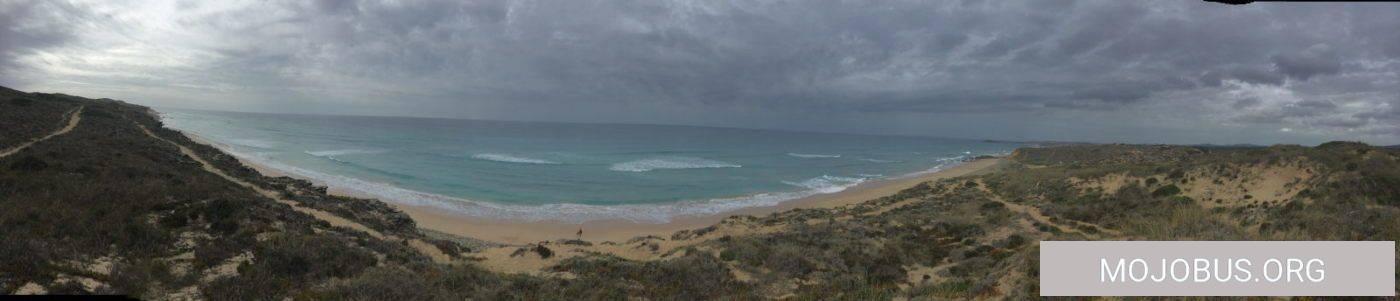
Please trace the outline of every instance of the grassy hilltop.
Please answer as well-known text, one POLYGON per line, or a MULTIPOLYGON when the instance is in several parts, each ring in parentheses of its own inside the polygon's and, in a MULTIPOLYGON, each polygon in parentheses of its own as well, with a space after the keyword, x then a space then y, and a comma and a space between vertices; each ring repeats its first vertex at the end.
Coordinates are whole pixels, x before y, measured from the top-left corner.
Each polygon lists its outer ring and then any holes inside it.
POLYGON ((840 209, 800 209, 759 217, 733 217, 715 226, 678 232, 668 237, 641 237, 625 242, 560 241, 510 247, 514 257, 548 261, 542 269, 516 274, 492 272, 483 251, 494 246, 422 231, 406 215, 379 201, 330 196, 303 180, 265 177, 239 164, 235 158, 162 127, 147 108, 115 101, 0 89, 0 153, 28 145, 0 158, 0 282, 0 293, 127 294, 149 299, 354 299, 358 300, 565 299, 978 299, 1025 299, 1037 296, 1039 240, 1400 240, 1400 150, 1342 141, 1317 146, 1213 147, 1114 145, 1074 145, 1020 149, 988 170, 969 176, 928 183, 888 196, 840 209), (72 130, 35 142, 71 124, 77 118, 72 130))

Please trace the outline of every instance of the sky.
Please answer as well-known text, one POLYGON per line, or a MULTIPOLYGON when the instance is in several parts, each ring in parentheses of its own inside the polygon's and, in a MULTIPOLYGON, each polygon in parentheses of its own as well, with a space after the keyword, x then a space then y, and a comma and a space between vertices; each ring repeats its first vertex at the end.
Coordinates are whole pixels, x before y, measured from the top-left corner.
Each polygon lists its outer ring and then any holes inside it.
POLYGON ((1377 144, 1400 144, 1400 3, 1260 3, 1238 6, 1192 1, 827 1, 612 0, 196 1, 57 1, 0 0, 0 85, 21 90, 113 98, 155 107, 289 113, 379 115, 549 121, 673 124, 992 139, 1144 143, 1307 144, 1346 139, 1377 144))

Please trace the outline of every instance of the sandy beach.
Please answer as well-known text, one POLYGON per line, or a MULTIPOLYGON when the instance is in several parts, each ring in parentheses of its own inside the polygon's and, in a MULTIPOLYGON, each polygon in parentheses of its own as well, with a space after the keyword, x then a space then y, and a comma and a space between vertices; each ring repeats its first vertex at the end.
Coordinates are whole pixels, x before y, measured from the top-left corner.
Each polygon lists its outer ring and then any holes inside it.
MULTIPOLYGON (((923 182, 971 174, 988 168, 996 164, 1001 159, 991 158, 966 162, 934 172, 907 177, 866 182, 836 193, 822 194, 783 202, 777 206, 754 207, 731 211, 713 215, 677 217, 666 223, 641 223, 623 220, 600 220, 581 223, 543 222, 480 218, 462 215, 432 207, 400 204, 390 201, 384 201, 406 213, 416 221, 419 227, 444 233, 504 244, 524 244, 561 239, 575 239, 579 230, 583 231, 582 239, 593 241, 608 241, 621 242, 635 237, 651 235, 666 237, 679 230, 700 228, 712 225, 730 216, 743 215, 759 216, 797 208, 834 208, 858 203, 893 194, 923 182)), ((247 160, 240 160, 243 164, 267 176, 296 176, 247 160)), ((331 185, 327 192, 336 195, 363 198, 378 198, 331 185)), ((228 147, 194 134, 183 132, 194 141, 224 149, 228 147)), ((304 179, 320 185, 328 184, 312 179, 304 179)))
MULTIPOLYGON (((579 224, 544 222, 526 222, 486 219, 462 216, 430 207, 410 206, 390 203, 411 216, 423 228, 446 233, 506 244, 520 244, 561 239, 574 239, 579 229, 583 231, 583 240, 623 242, 633 237, 651 235, 666 237, 679 230, 700 228, 712 225, 730 216, 743 215, 763 215, 798 208, 834 208, 862 202, 889 195, 927 181, 949 178, 975 173, 995 165, 1000 159, 994 158, 970 161, 938 171, 907 178, 875 181, 860 184, 840 192, 813 196, 784 202, 776 206, 747 208, 708 216, 675 218, 669 223, 653 224, 616 220, 591 221, 579 224)), ((332 187, 331 193, 345 193, 332 187)))

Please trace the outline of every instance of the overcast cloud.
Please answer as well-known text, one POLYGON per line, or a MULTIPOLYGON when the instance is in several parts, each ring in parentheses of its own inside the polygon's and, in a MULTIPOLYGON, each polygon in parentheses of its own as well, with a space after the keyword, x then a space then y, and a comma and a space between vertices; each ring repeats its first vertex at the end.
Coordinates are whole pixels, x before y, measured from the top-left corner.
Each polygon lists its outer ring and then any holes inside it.
POLYGON ((1004 139, 1190 143, 1315 143, 1331 140, 1360 140, 1383 145, 1400 141, 1400 4, 1306 4, 1262 3, 1234 6, 1188 1, 596 1, 592 0, 412 1, 0 1, 0 84, 20 89, 114 98, 154 106, 276 112, 394 115, 564 121, 667 123, 1004 139))

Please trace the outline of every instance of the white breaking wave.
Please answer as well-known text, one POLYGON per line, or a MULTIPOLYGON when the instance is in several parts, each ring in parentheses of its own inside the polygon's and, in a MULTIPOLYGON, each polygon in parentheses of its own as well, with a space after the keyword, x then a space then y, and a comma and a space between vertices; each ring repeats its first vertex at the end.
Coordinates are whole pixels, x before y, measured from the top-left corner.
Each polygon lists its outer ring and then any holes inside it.
POLYGON ((614 164, 610 167, 610 170, 628 172, 643 172, 660 169, 684 169, 707 168, 737 168, 742 167, 741 165, 720 161, 700 158, 684 157, 667 157, 665 158, 655 158, 631 161, 614 164))
POLYGON ((375 154, 382 153, 385 151, 379 150, 351 149, 341 149, 337 150, 309 151, 304 151, 304 153, 310 155, 318 157, 330 157, 347 155, 360 154, 375 154))
POLYGON ((787 153, 788 156, 803 158, 839 158, 842 156, 838 154, 815 154, 793 153, 787 153))
POLYGON ((819 177, 813 178, 798 182, 784 181, 785 184, 806 188, 819 193, 833 193, 842 191, 848 188, 864 182, 867 178, 840 177, 824 175, 819 177))
POLYGON ((959 155, 960 156, 946 157, 935 159, 937 163, 936 165, 928 169, 900 176, 894 178, 899 179, 911 178, 940 171, 949 167, 959 165, 966 161, 967 156, 959 155))
POLYGON ((499 162, 533 164, 561 164, 558 162, 546 160, 516 156, 507 154, 489 153, 484 153, 473 155, 472 158, 482 160, 499 162))

